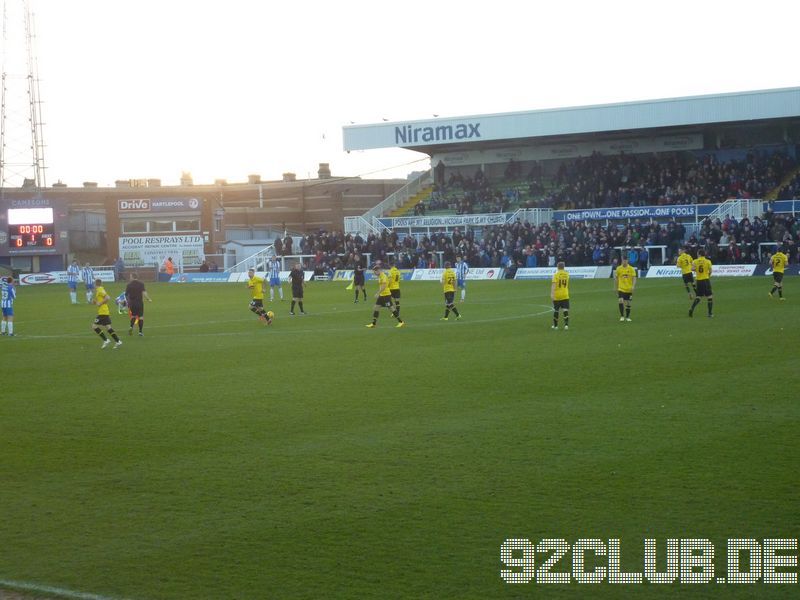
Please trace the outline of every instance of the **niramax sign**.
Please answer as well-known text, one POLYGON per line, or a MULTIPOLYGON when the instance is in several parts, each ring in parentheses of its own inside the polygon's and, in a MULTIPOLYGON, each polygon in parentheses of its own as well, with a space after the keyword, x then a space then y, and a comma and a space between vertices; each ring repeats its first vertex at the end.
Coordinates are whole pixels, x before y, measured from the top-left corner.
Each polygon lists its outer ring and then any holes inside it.
POLYGON ((464 118, 438 119, 434 121, 421 121, 344 127, 344 150, 361 150, 385 147, 407 147, 419 145, 458 143, 466 141, 480 141, 486 139, 497 139, 497 136, 487 136, 487 126, 482 119, 464 118))

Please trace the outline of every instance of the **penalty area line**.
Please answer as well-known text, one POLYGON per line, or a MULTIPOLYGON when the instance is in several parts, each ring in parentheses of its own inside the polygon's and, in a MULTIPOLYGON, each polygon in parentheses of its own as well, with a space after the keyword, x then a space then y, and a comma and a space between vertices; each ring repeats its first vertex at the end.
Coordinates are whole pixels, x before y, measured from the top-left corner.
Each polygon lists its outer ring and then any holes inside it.
POLYGON ((38 584, 32 582, 28 582, 0 579, 0 589, 4 588, 11 591, 30 592, 37 594, 43 594, 59 598, 74 600, 126 600, 121 598, 71 590, 57 587, 38 584))

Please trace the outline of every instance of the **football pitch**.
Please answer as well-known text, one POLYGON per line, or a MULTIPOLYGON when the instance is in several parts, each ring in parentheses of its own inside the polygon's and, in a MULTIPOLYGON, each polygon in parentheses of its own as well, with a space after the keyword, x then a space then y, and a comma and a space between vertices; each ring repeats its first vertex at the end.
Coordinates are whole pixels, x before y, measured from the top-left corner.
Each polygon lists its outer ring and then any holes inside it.
MULTIPOLYGON (((128 336, 126 318, 111 312, 124 346, 104 351, 90 327, 95 307, 69 304, 66 286, 19 287, 15 309, 17 338, 0 337, 0 587, 38 591, 40 595, 145 600, 299 598, 418 598, 663 597, 687 594, 697 598, 797 597, 800 586, 756 584, 579 585, 506 584, 501 556, 504 540, 587 539, 620 540, 622 572, 643 572, 644 539, 657 539, 659 571, 665 571, 667 539, 705 538, 716 547, 714 579, 727 576, 726 540, 730 538, 800 538, 798 356, 800 337, 800 284, 787 277, 785 303, 767 298, 771 277, 715 279, 715 318, 707 319, 705 303, 688 319, 688 300, 679 280, 641 280, 636 289, 630 323, 621 323, 611 280, 572 281, 570 331, 551 331, 550 282, 470 282, 461 320, 444 322, 441 286, 435 283, 409 282, 402 284, 402 330, 384 309, 375 330, 369 330, 375 284, 368 285, 368 302, 354 303, 343 282, 311 282, 306 289, 306 316, 288 316, 289 301, 267 303, 276 314, 272 327, 261 324, 249 310, 245 284, 146 284, 154 303, 146 305, 145 337, 128 336)), ((586 570, 608 565, 608 557, 586 553, 586 570)), ((549 570, 572 573, 572 550, 549 570)), ((113 299, 123 284, 107 285, 113 299)), ((538 570, 549 555, 535 555, 538 570)))

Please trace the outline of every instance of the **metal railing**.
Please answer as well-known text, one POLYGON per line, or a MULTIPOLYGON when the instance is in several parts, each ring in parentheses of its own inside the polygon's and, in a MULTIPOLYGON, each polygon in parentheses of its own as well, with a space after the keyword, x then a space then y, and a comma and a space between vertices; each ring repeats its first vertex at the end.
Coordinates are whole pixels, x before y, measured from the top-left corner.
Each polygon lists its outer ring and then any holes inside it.
POLYGON ((371 233, 377 233, 376 228, 362 216, 353 216, 349 217, 344 217, 344 233, 353 235, 358 234, 365 238, 371 233))
POLYGON ((702 218, 718 219, 723 220, 728 217, 732 217, 738 221, 744 218, 751 219, 763 213, 763 201, 759 199, 755 200, 745 199, 729 199, 722 203, 707 216, 702 218))
POLYGON ((404 186, 390 195, 380 203, 362 215, 365 220, 374 224, 374 219, 382 216, 388 212, 403 205, 413 196, 432 182, 430 169, 410 181, 404 186))
POLYGON ((225 269, 225 272, 245 272, 249 269, 252 268, 258 271, 265 270, 265 266, 268 259, 275 255, 274 245, 270 245, 265 248, 249 256, 230 267, 225 269))
POLYGON ((514 212, 507 220, 508 223, 512 223, 518 220, 524 223, 525 222, 538 226, 544 223, 551 223, 553 220, 553 209, 549 208, 533 208, 523 209, 521 208, 514 212))

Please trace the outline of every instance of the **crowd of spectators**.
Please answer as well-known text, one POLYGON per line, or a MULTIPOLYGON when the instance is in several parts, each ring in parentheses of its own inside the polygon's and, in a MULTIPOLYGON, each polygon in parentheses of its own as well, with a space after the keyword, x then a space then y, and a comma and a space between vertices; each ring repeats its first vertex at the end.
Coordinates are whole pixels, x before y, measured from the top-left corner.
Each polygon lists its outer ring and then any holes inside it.
MULTIPOLYGON (((429 199, 415 205, 414 214, 445 210, 459 214, 503 212, 510 206, 536 207, 560 209, 714 203, 733 198, 760 198, 779 186, 785 176, 798 166, 798 161, 782 151, 750 151, 741 159, 722 161, 713 152, 699 156, 686 152, 657 154, 622 154, 610 156, 599 154, 562 161, 553 175, 547 179, 542 163, 533 162, 520 193, 521 165, 513 160, 507 165, 502 180, 491 183, 480 168, 470 177, 463 176, 459 170, 450 173, 448 179, 436 183, 429 199)), ((800 176, 780 191, 780 199, 800 198, 800 176)))
POLYGON ((781 200, 800 199, 800 173, 798 173, 790 182, 779 191, 777 199, 781 200))
POLYGON ((797 161, 783 152, 749 152, 744 159, 720 162, 715 154, 707 154, 699 158, 687 153, 677 153, 665 155, 646 155, 622 154, 615 156, 594 155, 562 163, 554 179, 555 190, 543 197, 540 205, 563 209, 605 207, 718 203, 733 198, 742 199, 763 197, 771 190, 779 186, 783 177, 797 166, 797 161))
POLYGON ((289 238, 276 244, 276 251, 281 255, 302 254, 307 267, 323 271, 352 268, 359 262, 366 264, 365 254, 369 254, 372 261, 396 259, 400 268, 437 268, 444 261, 453 261, 460 255, 473 267, 502 267, 506 268, 552 266, 560 260, 569 266, 610 265, 620 258, 620 249, 628 253, 630 262, 643 268, 651 264, 673 263, 679 247, 687 244, 693 253, 703 247, 713 263, 764 263, 774 246, 761 247, 764 242, 777 242, 784 246, 793 263, 797 263, 800 238, 800 220, 790 215, 776 215, 770 210, 761 218, 736 220, 730 217, 723 220, 706 218, 694 232, 688 232, 684 224, 676 219, 662 224, 641 219, 623 225, 582 222, 556 222, 537 226, 519 221, 507 224, 467 230, 440 231, 421 236, 403 235, 388 230, 366 236, 321 231, 304 235, 297 248, 289 238), (663 247, 655 251, 647 246, 663 247))
POLYGON ((414 208, 414 215, 425 215, 427 211, 440 211, 444 210, 458 214, 474 214, 506 212, 511 205, 518 206, 521 201, 521 195, 518 187, 510 185, 502 186, 493 186, 479 167, 472 177, 465 177, 459 172, 452 173, 446 183, 434 183, 430 198, 426 201, 420 201, 414 208))

